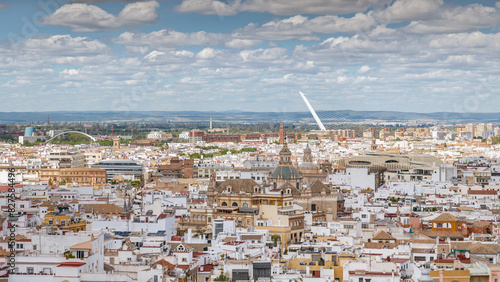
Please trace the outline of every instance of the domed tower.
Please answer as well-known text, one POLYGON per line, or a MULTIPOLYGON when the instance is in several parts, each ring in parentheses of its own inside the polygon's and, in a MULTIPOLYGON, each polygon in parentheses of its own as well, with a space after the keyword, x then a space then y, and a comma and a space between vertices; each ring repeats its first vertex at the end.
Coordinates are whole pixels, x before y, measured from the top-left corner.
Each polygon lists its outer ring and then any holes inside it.
POLYGON ((282 165, 291 165, 292 163, 291 159, 292 155, 292 154, 287 145, 285 142, 279 154, 279 159, 280 157, 279 164, 282 165))
POLYGON ((277 167, 273 171, 270 175, 269 179, 270 183, 273 183, 275 189, 279 189, 283 185, 288 182, 295 187, 300 190, 302 187, 302 176, 298 171, 292 164, 292 154, 286 142, 283 146, 279 154, 279 163, 277 167))
POLYGON ((313 162, 312 153, 311 149, 310 148, 308 143, 307 146, 304 150, 303 161, 305 163, 311 163, 313 162))

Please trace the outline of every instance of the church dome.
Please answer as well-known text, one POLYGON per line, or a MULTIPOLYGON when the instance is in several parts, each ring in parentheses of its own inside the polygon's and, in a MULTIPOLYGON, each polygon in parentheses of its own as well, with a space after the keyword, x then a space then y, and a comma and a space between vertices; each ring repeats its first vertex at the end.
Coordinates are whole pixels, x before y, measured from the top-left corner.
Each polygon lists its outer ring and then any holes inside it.
POLYGON ((279 165, 273 170, 272 174, 272 178, 279 179, 277 178, 284 179, 301 178, 301 175, 293 165, 279 165))

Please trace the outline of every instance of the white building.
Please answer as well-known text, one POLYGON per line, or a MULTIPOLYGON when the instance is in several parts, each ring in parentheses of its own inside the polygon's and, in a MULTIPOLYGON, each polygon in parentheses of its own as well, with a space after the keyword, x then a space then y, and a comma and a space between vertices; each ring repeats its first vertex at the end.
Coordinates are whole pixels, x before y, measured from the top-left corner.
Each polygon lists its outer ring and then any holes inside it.
POLYGON ((335 185, 347 185, 353 187, 357 187, 365 189, 367 188, 374 189, 376 188, 376 175, 369 173, 368 168, 347 168, 345 173, 341 173, 329 174, 327 179, 330 184, 335 185))

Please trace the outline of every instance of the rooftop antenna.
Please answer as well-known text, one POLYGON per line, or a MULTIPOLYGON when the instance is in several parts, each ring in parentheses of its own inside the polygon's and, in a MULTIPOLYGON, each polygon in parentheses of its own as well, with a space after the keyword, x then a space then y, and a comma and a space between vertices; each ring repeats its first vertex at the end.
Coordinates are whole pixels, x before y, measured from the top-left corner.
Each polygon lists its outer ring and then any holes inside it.
POLYGON ((299 91, 299 93, 303 99, 306 105, 314 118, 320 129, 320 130, 325 131, 327 130, 317 115, 315 111, 311 105, 303 92, 299 91))

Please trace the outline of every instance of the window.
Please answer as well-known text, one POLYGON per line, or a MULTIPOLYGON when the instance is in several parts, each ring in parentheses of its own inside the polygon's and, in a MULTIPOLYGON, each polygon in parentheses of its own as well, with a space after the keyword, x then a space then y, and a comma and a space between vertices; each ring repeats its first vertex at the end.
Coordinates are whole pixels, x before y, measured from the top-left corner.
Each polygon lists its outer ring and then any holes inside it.
POLYGON ((362 213, 361 218, 366 219, 367 217, 367 215, 366 214, 363 214, 362 213))
POLYGON ((27 273, 29 274, 33 274, 34 272, 34 267, 27 267, 27 273))

